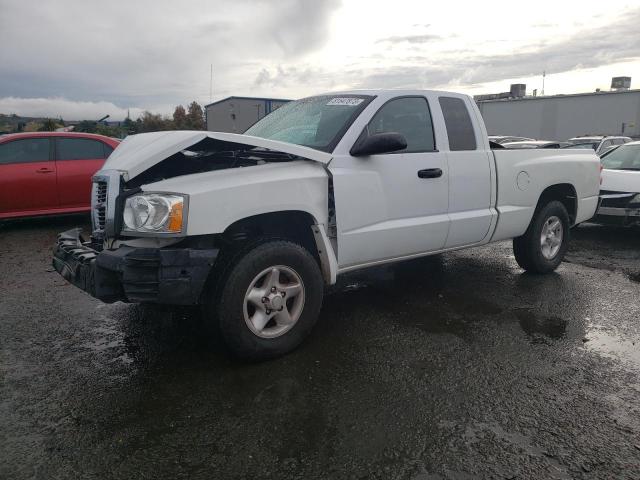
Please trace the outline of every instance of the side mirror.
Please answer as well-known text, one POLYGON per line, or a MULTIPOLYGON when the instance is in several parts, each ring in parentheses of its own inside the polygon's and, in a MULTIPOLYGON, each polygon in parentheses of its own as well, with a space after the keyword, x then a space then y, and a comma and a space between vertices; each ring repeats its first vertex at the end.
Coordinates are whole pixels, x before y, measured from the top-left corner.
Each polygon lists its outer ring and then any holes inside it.
POLYGON ((350 150, 350 154, 355 157, 362 156, 366 156, 393 152, 405 149, 407 146, 407 142, 404 136, 399 133, 391 132, 387 132, 385 133, 378 133, 359 139, 350 150))

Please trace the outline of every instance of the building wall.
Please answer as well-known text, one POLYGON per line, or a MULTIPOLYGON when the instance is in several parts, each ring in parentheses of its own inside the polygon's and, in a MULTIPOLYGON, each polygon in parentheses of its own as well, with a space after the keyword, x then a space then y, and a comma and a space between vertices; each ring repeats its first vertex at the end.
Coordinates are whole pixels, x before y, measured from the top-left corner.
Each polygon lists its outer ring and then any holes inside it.
POLYGON ((487 101, 478 103, 490 135, 519 135, 538 139, 553 140, 564 140, 578 135, 593 134, 622 134, 622 124, 625 123, 624 136, 640 136, 640 90, 629 91, 592 94, 545 97, 531 97, 517 100, 487 101))
POLYGON ((237 98, 231 97, 215 104, 208 105, 206 108, 207 130, 214 131, 236 133, 242 133, 252 125, 267 114, 285 104, 287 102, 280 100, 237 98))

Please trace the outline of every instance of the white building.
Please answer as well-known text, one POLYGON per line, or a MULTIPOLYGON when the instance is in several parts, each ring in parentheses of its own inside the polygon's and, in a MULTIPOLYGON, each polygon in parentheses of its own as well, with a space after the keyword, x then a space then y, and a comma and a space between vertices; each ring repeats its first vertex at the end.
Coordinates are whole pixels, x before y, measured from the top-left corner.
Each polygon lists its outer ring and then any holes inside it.
POLYGON ((212 103, 205 106, 207 130, 212 131, 236 133, 243 133, 246 129, 265 116, 289 101, 284 99, 245 97, 232 96, 212 103))
POLYGON ((621 90, 617 91, 563 95, 528 97, 477 101, 490 135, 514 135, 549 140, 564 140, 578 135, 595 134, 623 135, 640 138, 640 90, 621 90))

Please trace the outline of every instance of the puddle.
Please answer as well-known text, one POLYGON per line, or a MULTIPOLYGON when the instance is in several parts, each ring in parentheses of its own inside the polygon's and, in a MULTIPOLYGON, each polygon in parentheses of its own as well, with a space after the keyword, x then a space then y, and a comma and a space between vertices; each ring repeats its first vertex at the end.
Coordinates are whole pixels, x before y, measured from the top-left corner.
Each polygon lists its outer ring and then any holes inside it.
POLYGON ((535 340, 540 340, 544 337, 555 339, 563 338, 566 334, 567 324, 567 320, 554 316, 540 316, 529 310, 518 310, 515 315, 518 318, 520 325, 524 332, 535 340))
POLYGON ((619 360, 631 365, 636 369, 640 369, 640 339, 634 338, 625 338, 609 333, 597 328, 593 328, 588 332, 584 346, 587 350, 598 353, 608 358, 619 360))
POLYGON ((93 338, 89 341, 84 343, 83 347, 88 349, 98 355, 105 357, 105 362, 125 365, 130 367, 135 361, 136 349, 134 345, 129 344, 126 340, 126 335, 119 326, 118 322, 107 313, 102 313, 105 309, 105 305, 99 305, 97 309, 99 313, 99 325, 92 329, 93 338))

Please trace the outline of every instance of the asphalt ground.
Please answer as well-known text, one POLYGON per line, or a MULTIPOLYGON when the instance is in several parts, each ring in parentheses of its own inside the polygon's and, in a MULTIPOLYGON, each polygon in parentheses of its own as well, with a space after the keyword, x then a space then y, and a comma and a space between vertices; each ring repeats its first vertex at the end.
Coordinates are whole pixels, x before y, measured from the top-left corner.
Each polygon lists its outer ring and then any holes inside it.
POLYGON ((207 339, 197 310, 100 303, 64 281, 49 265, 56 233, 89 221, 85 215, 12 221, 0 224, 0 479, 250 478, 441 479, 501 478, 520 479, 583 479, 640 478, 640 231, 587 225, 575 229, 567 260, 553 275, 525 275, 515 262, 508 242, 365 271, 344 278, 326 293, 320 320, 307 342, 285 358, 257 364, 237 363, 207 339))

